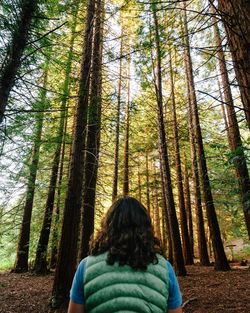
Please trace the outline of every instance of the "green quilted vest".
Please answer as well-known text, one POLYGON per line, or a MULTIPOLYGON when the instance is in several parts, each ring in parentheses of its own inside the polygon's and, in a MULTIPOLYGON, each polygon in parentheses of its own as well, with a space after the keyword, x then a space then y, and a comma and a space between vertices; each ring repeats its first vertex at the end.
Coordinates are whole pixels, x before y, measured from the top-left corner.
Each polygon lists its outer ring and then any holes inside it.
POLYGON ((106 264, 107 253, 96 256, 88 256, 86 264, 84 278, 84 288, 85 308, 87 313, 129 313, 133 312, 142 313, 167 313, 168 289, 169 281, 166 261, 161 255, 157 255, 159 261, 158 264, 150 264, 146 271, 135 270, 128 266, 119 266, 116 262, 113 266, 106 264))

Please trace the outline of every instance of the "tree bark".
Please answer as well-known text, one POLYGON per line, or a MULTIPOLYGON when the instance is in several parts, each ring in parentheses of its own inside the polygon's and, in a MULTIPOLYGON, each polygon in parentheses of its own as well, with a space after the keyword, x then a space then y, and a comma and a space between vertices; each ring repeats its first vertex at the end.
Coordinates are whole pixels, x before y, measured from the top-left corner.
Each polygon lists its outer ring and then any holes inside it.
POLYGON ((186 275, 186 272, 182 250, 180 235, 173 194, 169 162, 168 157, 168 149, 166 141, 165 126, 163 116, 163 104, 162 85, 162 81, 161 56, 161 52, 160 41, 159 28, 158 24, 156 4, 154 3, 152 6, 154 24, 156 51, 156 71, 153 69, 155 80, 155 87, 157 102, 158 128, 159 150, 162 162, 163 170, 163 179, 165 188, 165 192, 168 214, 171 234, 173 246, 174 262, 175 267, 177 275, 184 276, 186 275))
POLYGON ((215 262, 214 266, 215 270, 219 270, 226 271, 230 269, 225 253, 223 245, 221 238, 221 234, 213 201, 213 199, 207 167, 206 160, 201 131, 198 110, 195 88, 190 50, 187 21, 186 12, 186 7, 184 10, 184 33, 186 41, 186 64, 187 68, 188 80, 190 90, 191 106, 192 111, 191 112, 193 121, 196 146, 201 174, 201 179, 203 190, 205 206, 206 206, 207 217, 212 241, 214 254, 215 258, 215 262))
POLYGON ((176 111, 176 103, 175 98, 174 81, 172 63, 171 56, 170 52, 170 77, 171 87, 172 107, 173 129, 174 142, 175 158, 175 163, 177 179, 178 199, 180 214, 181 232, 182 238, 183 252, 185 264, 189 265, 193 264, 193 260, 188 230, 187 217, 185 205, 184 193, 183 188, 183 180, 181 162, 179 140, 176 111))
POLYGON ((6 56, 4 61, 1 66, 0 83, 0 124, 3 122, 5 110, 7 105, 10 92, 14 85, 17 74, 21 64, 21 60, 25 47, 28 42, 32 19, 35 15, 38 9, 38 0, 20 0, 20 11, 16 24, 13 28, 13 34, 10 42, 7 47, 6 56))
MULTIPOLYGON (((236 76, 239 86, 242 101, 248 126, 250 129, 250 5, 249 1, 243 0, 239 0, 235 1, 231 0, 218 0, 218 11, 220 15, 226 30, 229 45, 232 55, 236 76)), ((209 1, 212 3, 214 2, 211 0, 209 1)))
POLYGON ((85 162, 84 185, 82 215, 82 221, 80 255, 80 259, 84 258, 88 255, 90 238, 94 231, 94 224, 96 189, 99 157, 100 139, 101 117, 101 109, 102 101, 101 103, 102 85, 102 59, 103 25, 104 15, 102 15, 104 8, 102 0, 96 0, 96 10, 95 25, 94 38, 92 70, 90 102, 88 112, 88 129, 86 149, 85 162))
POLYGON ((27 190, 23 216, 18 244, 16 260, 13 272, 23 272, 28 271, 29 243, 30 245, 30 229, 31 221, 35 191, 35 185, 38 168, 39 159, 42 133, 44 117, 44 110, 47 104, 46 96, 47 94, 46 90, 47 86, 49 65, 50 59, 50 55, 46 61, 45 65, 43 83, 43 87, 41 91, 40 101, 39 106, 39 113, 37 114, 36 121, 33 152, 32 153, 32 160, 29 169, 29 174, 27 190))
MULTIPOLYGON (((250 182, 246 159, 243 148, 236 114, 234 108, 234 104, 230 86, 224 53, 222 46, 222 42, 216 20, 215 16, 213 14, 214 33, 217 49, 217 54, 221 78, 223 90, 224 99, 226 106, 225 108, 227 113, 228 121, 228 126, 227 130, 229 139, 229 146, 231 151, 233 155, 232 159, 234 164, 238 181, 240 192, 241 201, 242 203, 246 226, 248 234, 250 240, 250 182)), ((212 13, 215 14, 215 12, 212 7, 212 13)))
POLYGON ((89 93, 90 72, 92 49, 93 27, 95 4, 95 0, 88 0, 86 22, 84 34, 83 49, 80 78, 79 95, 76 112, 74 135, 72 145, 72 154, 70 164, 70 168, 67 193, 66 194, 61 236, 58 257, 58 259, 53 287, 51 303, 53 308, 67 305, 69 297, 69 292, 76 266, 77 252, 77 246, 79 235, 79 227, 82 196, 83 175, 84 161, 84 146, 86 134, 87 118, 87 113, 89 93))

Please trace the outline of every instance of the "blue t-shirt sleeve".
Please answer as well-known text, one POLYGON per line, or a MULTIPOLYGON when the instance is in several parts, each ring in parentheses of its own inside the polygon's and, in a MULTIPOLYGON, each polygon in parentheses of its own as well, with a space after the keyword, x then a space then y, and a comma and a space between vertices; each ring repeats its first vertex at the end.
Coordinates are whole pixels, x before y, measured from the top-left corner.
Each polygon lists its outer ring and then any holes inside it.
POLYGON ((72 286, 70 292, 70 300, 78 304, 84 304, 84 286, 83 282, 84 276, 84 269, 87 259, 88 258, 84 258, 80 263, 77 269, 73 279, 72 286))
POLYGON ((167 267, 169 275, 169 292, 168 305, 168 309, 175 309, 181 306, 182 304, 182 296, 180 290, 179 284, 173 268, 169 262, 167 260, 167 267))

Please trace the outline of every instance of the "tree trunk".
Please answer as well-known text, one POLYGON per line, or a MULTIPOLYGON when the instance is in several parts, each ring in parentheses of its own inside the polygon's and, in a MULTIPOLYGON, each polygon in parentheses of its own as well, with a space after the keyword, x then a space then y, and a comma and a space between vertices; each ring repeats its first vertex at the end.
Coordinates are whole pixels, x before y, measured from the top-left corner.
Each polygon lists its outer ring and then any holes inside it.
POLYGON ((146 151, 146 192, 147 204, 147 208, 149 216, 151 215, 150 208, 150 193, 149 178, 149 166, 148 155, 148 151, 146 151))
POLYGON ((58 178, 57 191, 57 197, 55 214, 54 221, 54 226, 53 230, 51 247, 50 268, 54 269, 56 266, 58 254, 58 253, 59 221, 60 217, 61 197, 61 192, 63 176, 64 167, 65 155, 66 136, 65 136, 67 132, 68 118, 68 110, 67 108, 65 112, 66 118, 64 126, 62 145, 61 150, 60 165, 58 178))
POLYGON ((163 179, 165 188, 165 192, 168 214, 171 234, 173 246, 174 259, 174 263, 177 275, 185 276, 186 272, 182 250, 180 235, 173 194, 169 162, 168 157, 168 149, 166 141, 165 126, 163 116, 163 106, 162 83, 162 79, 161 72, 162 74, 161 63, 161 54, 160 39, 158 21, 156 11, 156 4, 152 4, 155 33, 156 55, 156 71, 153 73, 155 78, 155 87, 157 102, 158 127, 159 141, 159 146, 160 154, 162 162, 163 170, 163 179))
POLYGON ((181 232, 182 238, 183 252, 185 263, 189 265, 193 264, 193 260, 188 230, 187 217, 185 205, 184 193, 183 188, 183 181, 181 165, 180 151, 179 142, 179 138, 177 122, 176 109, 175 93, 174 86, 174 82, 172 65, 171 54, 170 55, 170 79, 171 85, 172 107, 173 129, 174 143, 175 157, 175 161, 177 180, 178 198, 180 214, 181 232))
POLYGON ((7 48, 5 60, 1 66, 0 83, 0 124, 3 121, 4 115, 10 92, 15 82, 15 79, 21 64, 21 60, 25 47, 28 42, 32 19, 36 14, 38 7, 38 1, 34 0, 20 0, 20 12, 16 23, 13 27, 13 34, 10 42, 7 48))
POLYGON ((129 138, 130 118, 130 71, 131 63, 131 59, 129 56, 128 65, 128 76, 127 93, 127 99, 125 117, 125 138, 124 157, 124 172, 123 191, 123 195, 127 195, 129 192, 129 138))
POLYGON ((142 199, 142 195, 141 180, 140 165, 140 155, 138 155, 138 198, 141 203, 142 199))
POLYGON ((194 255, 194 244, 193 225, 193 219, 192 214, 191 199, 189 181, 189 176, 186 157, 185 155, 184 172, 184 177, 185 203, 186 213, 187 211, 188 229, 190 242, 190 246, 191 252, 193 257, 194 255))
POLYGON ((103 26, 104 15, 101 14, 104 9, 103 0, 97 0, 96 3, 95 31, 94 36, 93 57, 90 100, 88 112, 88 129, 86 151, 85 162, 84 185, 83 199, 82 216, 81 242, 80 253, 80 259, 84 258, 88 255, 90 238, 94 231, 94 221, 96 189, 99 155, 100 139, 101 117, 102 71, 102 58, 103 26))
POLYGON ((122 65, 123 45, 123 30, 121 34, 120 51, 119 70, 118 87, 117 106, 116 127, 115 149, 114 164, 113 185, 112 198, 112 202, 114 202, 117 196, 118 188, 118 167, 119 157, 120 131, 120 116, 121 98, 122 78, 122 65))
POLYGON ((28 271, 28 264, 30 237, 30 229, 34 198, 35 190, 35 185, 38 167, 40 151, 42 133, 44 116, 44 110, 47 104, 46 96, 47 92, 46 92, 48 76, 50 57, 48 57, 45 64, 43 84, 43 87, 41 91, 40 101, 38 109, 39 109, 39 113, 37 113, 36 122, 36 126, 34 140, 34 144, 32 156, 32 160, 29 169, 29 174, 27 190, 23 216, 18 244, 16 260, 13 272, 23 272, 28 271))
POLYGON ((58 141, 54 155, 52 166, 51 174, 48 193, 45 208, 43 223, 37 247, 36 257, 33 270, 38 274, 44 274, 48 271, 47 266, 47 251, 50 233, 55 194, 59 167, 62 142, 65 122, 65 112, 69 94, 70 77, 72 60, 73 56, 73 48, 76 35, 75 30, 76 30, 78 7, 79 9, 79 1, 74 10, 75 15, 73 18, 71 32, 70 49, 68 53, 68 58, 65 73, 64 85, 63 90, 63 95, 60 110, 61 110, 60 121, 58 129, 58 133, 57 138, 58 141))
MULTIPOLYGON (((233 155, 233 163, 235 167, 237 177, 240 191, 241 200, 243 207, 244 216, 249 238, 250 240, 250 182, 249 175, 247 167, 246 159, 243 148, 238 124, 233 101, 226 64, 225 58, 222 46, 222 42, 217 24, 215 16, 213 16, 214 33, 217 49, 217 54, 221 78, 223 90, 224 98, 228 120, 228 126, 227 130, 229 139, 229 143, 230 149, 233 155)), ((215 12, 212 8, 213 15, 215 12)))
POLYGON ((153 164, 154 172, 154 194, 155 198, 154 205, 154 226, 156 237, 159 239, 161 239, 161 235, 160 218, 159 202, 158 195, 158 190, 157 175, 156 168, 155 164, 153 164))
POLYGON ((219 91, 219 96, 221 101, 221 105, 222 113, 225 125, 225 129, 227 134, 228 143, 230 144, 229 128, 228 123, 228 118, 225 107, 225 103, 223 95, 221 90, 221 86, 220 82, 219 77, 217 79, 219 91))
MULTIPOLYGON (((219 13, 221 17, 226 30, 229 45, 232 55, 236 76, 239 86, 242 101, 248 126, 250 129, 250 5, 249 1, 243 0, 239 0, 235 1, 231 0, 218 0, 218 5, 219 13)), ((211 4, 214 1, 210 0, 211 4)))
POLYGON ((196 149, 195 142, 194 128, 193 123, 191 103, 191 95, 190 88, 188 80, 187 65, 187 59, 186 54, 184 58, 185 64, 185 69, 187 85, 188 93, 189 115, 189 130, 190 148, 192 176, 193 186, 193 190, 195 206, 196 220, 197 230, 198 252, 199 256, 200 264, 204 266, 209 266, 210 264, 207 247, 207 243, 206 239, 203 214, 201 197, 200 182, 198 165, 196 149))
POLYGON ((166 238, 168 243, 167 258, 172 265, 173 263, 173 247, 170 228, 169 221, 167 205, 166 199, 164 182, 163 171, 162 160, 160 160, 161 181, 162 193, 162 204, 163 208, 162 212, 163 220, 165 227, 166 234, 165 232, 164 237, 165 238, 166 238))
POLYGON ((221 236, 220 230, 214 205, 208 173, 203 143, 200 125, 197 102, 195 91, 192 63, 190 52, 190 47, 189 42, 187 20, 186 13, 186 9, 184 9, 184 33, 186 41, 186 54, 185 52, 188 78, 188 82, 190 90, 191 108, 191 112, 193 123, 194 129, 195 141, 201 173, 201 179, 203 190, 208 222, 212 240, 215 259, 215 264, 214 266, 216 270, 221 270, 225 271, 230 269, 225 253, 222 241, 221 236))
POLYGON ((92 49, 93 27, 95 4, 95 0, 88 0, 86 22, 84 34, 83 49, 80 78, 79 95, 76 112, 74 135, 72 145, 72 154, 70 164, 68 187, 66 195, 61 237, 58 256, 58 260, 56 269, 51 302, 52 307, 59 307, 62 305, 67 305, 69 297, 69 292, 76 266, 77 252, 77 246, 79 235, 79 226, 81 206, 83 177, 84 159, 84 152, 85 134, 87 123, 87 114, 89 91, 90 73, 92 49))

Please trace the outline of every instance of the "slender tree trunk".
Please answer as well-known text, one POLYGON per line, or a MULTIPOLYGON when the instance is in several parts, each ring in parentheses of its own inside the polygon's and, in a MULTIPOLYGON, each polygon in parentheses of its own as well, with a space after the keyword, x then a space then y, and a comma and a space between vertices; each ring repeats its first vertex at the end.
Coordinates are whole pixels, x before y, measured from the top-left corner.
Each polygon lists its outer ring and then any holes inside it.
MULTIPOLYGON (((168 244, 167 231, 165 219, 164 214, 164 209, 162 206, 162 226, 161 230, 162 228, 161 234, 162 232, 162 241, 163 251, 166 256, 167 254, 168 248, 168 244)), ((163 200, 162 201, 163 203, 163 200)))
POLYGON ((155 81, 155 86, 157 101, 158 126, 159 140, 159 148, 162 162, 163 170, 163 177, 165 189, 165 193, 168 212, 169 221, 171 234, 172 238, 174 258, 174 263, 177 275, 181 275, 182 276, 186 275, 186 272, 182 250, 180 235, 173 194, 169 162, 168 157, 168 149, 166 141, 165 126, 163 116, 163 106, 162 83, 162 79, 161 72, 162 74, 161 63, 161 54, 160 39, 158 21, 156 11, 156 4, 152 4, 153 14, 155 33, 156 55, 156 72, 154 73, 155 81))
POLYGON ((187 265, 193 264, 193 260, 188 230, 187 217, 185 205, 184 193, 183 188, 183 179, 182 175, 181 162, 179 142, 179 138, 177 122, 176 109, 175 93, 174 86, 174 82, 172 65, 171 54, 170 55, 170 80, 171 84, 172 106, 173 130, 174 141, 175 157, 175 162, 177 178, 178 200, 179 204, 180 216, 181 230, 183 250, 184 260, 187 265))
POLYGON ((192 255, 193 257, 194 255, 194 242, 193 225, 192 210, 191 203, 191 199, 189 181, 189 176, 187 164, 186 156, 185 154, 184 173, 184 181, 185 199, 185 206, 187 214, 188 226, 189 235, 190 241, 190 247, 192 255))
POLYGON ((155 221, 154 225, 156 236, 157 238, 161 239, 161 235, 160 218, 159 202, 158 195, 158 190, 157 175, 156 168, 155 164, 153 164, 154 172, 154 194, 155 198, 154 205, 155 203, 154 214, 154 221, 155 221))
POLYGON ((75 270, 77 257, 77 246, 79 235, 79 227, 81 206, 83 177, 84 159, 84 152, 85 134, 87 123, 87 114, 89 91, 90 73, 92 49, 93 27, 95 4, 95 0, 88 0, 86 22, 84 35, 82 60, 80 77, 79 98, 77 105, 74 135, 72 146, 72 154, 70 164, 70 168, 68 185, 68 189, 66 195, 61 237, 59 249, 58 260, 56 269, 51 302, 52 307, 59 307, 67 304, 69 297, 69 292, 75 270))
POLYGON ((38 167, 40 151, 42 133, 44 117, 44 110, 47 105, 46 92, 48 76, 50 57, 47 58, 45 65, 43 83, 43 87, 41 93, 39 107, 39 112, 36 118, 36 126, 34 140, 34 144, 32 156, 32 159, 29 170, 29 174, 27 190, 23 216, 18 244, 16 260, 13 272, 23 272, 28 271, 29 243, 30 245, 30 231, 31 221, 35 191, 35 185, 38 167))
POLYGON ((140 156, 138 156, 138 198, 141 203, 142 199, 142 195, 141 184, 141 180, 140 165, 140 156))
POLYGON ((200 264, 204 266, 209 266, 210 264, 207 247, 206 235, 205 234, 204 219, 203 214, 201 197, 200 182, 198 165, 197 156, 194 137, 193 130, 193 123, 191 113, 191 102, 189 105, 189 114, 190 124, 189 128, 190 144, 191 155, 192 165, 192 172, 193 188, 195 205, 196 219, 197 230, 198 250, 200 264))
MULTIPOLYGON (((185 73, 187 86, 188 103, 189 117, 189 133, 190 147, 191 165, 192 175, 193 189, 195 209, 197 230, 198 252, 199 256, 200 264, 204 266, 209 266, 210 264, 207 247, 207 243, 205 233, 204 221, 203 214, 201 197, 200 182, 198 165, 196 148, 195 139, 194 128, 192 115, 191 100, 191 92, 189 82, 188 68, 188 64, 187 49, 185 49, 184 56, 185 73)), ((183 30, 182 30, 184 35, 184 28, 183 30)))
POLYGON ((196 149, 193 131, 193 123, 191 115, 191 106, 190 109, 190 140, 192 167, 192 172, 194 195, 195 207, 196 217, 197 233, 198 245, 198 249, 200 264, 204 266, 209 266, 210 262, 208 254, 206 237, 205 232, 204 219, 202 206, 201 195, 200 182, 198 164, 196 149))
POLYGON ((123 30, 121 34, 120 51, 119 74, 118 81, 118 87, 117 106, 116 127, 115 149, 114 164, 113 185, 112 197, 112 201, 113 203, 116 197, 117 197, 118 189, 118 170, 119 154, 120 134, 120 115, 121 99, 122 79, 122 65, 123 45, 123 30))
POLYGON ((150 208, 150 193, 149 178, 149 166, 148 155, 148 151, 146 151, 146 192, 147 204, 147 208, 149 216, 151 215, 150 208))
POLYGON ((46 274, 48 270, 47 267, 47 250, 49 239, 51 224, 53 208, 54 204, 55 192, 56 183, 60 159, 60 149, 57 145, 56 151, 54 155, 52 166, 51 176, 50 178, 49 189, 46 202, 43 222, 37 247, 36 254, 35 262, 33 270, 38 274, 46 274))
POLYGON ((66 139, 68 120, 68 110, 67 108, 65 112, 66 118, 64 126, 62 145, 61 150, 60 165, 58 178, 57 191, 57 197, 55 215, 54 221, 54 225, 52 237, 50 264, 50 268, 55 268, 56 266, 57 259, 58 255, 59 225, 60 216, 61 198, 61 192, 64 168, 65 154, 66 139))
POLYGON ((15 82, 16 77, 21 64, 21 60, 25 47, 28 42, 32 19, 36 14, 38 7, 38 0, 20 0, 20 12, 17 18, 16 24, 13 28, 13 34, 10 42, 7 48, 5 60, 1 66, 0 77, 0 124, 3 121, 4 115, 10 92, 15 82))
POLYGON ((230 139, 231 141, 229 134, 228 118, 225 107, 225 101, 221 90, 221 86, 219 78, 217 78, 219 91, 219 95, 221 100, 221 103, 222 113, 225 125, 225 129, 227 134, 227 137, 229 145, 230 145, 230 139))
POLYGON ((194 83, 192 63, 190 52, 190 47, 189 42, 187 20, 185 8, 184 10, 184 31, 186 42, 186 64, 187 68, 188 80, 190 90, 191 108, 191 113, 193 122, 196 146, 201 173, 201 180, 203 188, 205 205, 206 205, 207 217, 212 240, 215 259, 215 269, 225 271, 230 269, 225 253, 222 241, 221 236, 220 230, 214 205, 208 173, 203 143, 200 125, 197 102, 194 83))
MULTIPOLYGON (((248 126, 250 129, 250 5, 249 1, 243 0, 218 0, 218 11, 221 17, 226 30, 228 42, 232 55, 236 76, 239 86, 242 101, 248 126)), ((211 0, 209 1, 212 3, 215 1, 211 0)))
POLYGON ((164 182, 163 169, 162 160, 160 160, 161 181, 162 193, 162 201, 163 209, 162 214, 166 233, 164 234, 164 238, 166 238, 168 243, 168 253, 167 257, 170 263, 173 264, 173 247, 170 228, 169 221, 167 205, 165 192, 166 188, 165 189, 164 182))
POLYGON ((48 193, 45 208, 43 223, 37 247, 35 262, 33 270, 38 274, 44 274, 48 271, 47 266, 47 251, 50 233, 55 194, 59 167, 62 142, 65 122, 65 112, 69 94, 70 77, 71 67, 73 55, 73 48, 76 35, 75 31, 76 29, 78 8, 80 2, 76 3, 75 14, 72 25, 71 32, 70 49, 68 54, 68 58, 66 67, 64 84, 63 91, 63 96, 60 109, 61 110, 60 121, 58 129, 58 141, 54 155, 52 166, 51 174, 48 193))
MULTIPOLYGON (((246 225, 248 233, 250 240, 250 181, 249 176, 244 149, 242 145, 239 128, 236 115, 234 108, 233 98, 231 92, 228 74, 226 64, 225 58, 222 46, 222 42, 217 24, 215 16, 213 17, 214 29, 214 33, 217 49, 217 53, 220 71, 223 90, 224 98, 226 106, 226 110, 228 119, 228 133, 230 150, 234 154, 233 161, 235 168, 239 186, 241 199, 245 220, 246 225)), ((215 12, 212 8, 212 13, 216 13, 215 12)))
POLYGON ((96 0, 96 7, 95 30, 94 38, 93 57, 91 87, 91 91, 88 116, 88 130, 86 150, 85 163, 84 188, 83 197, 82 220, 80 256, 81 259, 85 258, 88 254, 89 248, 89 240, 94 231, 94 218, 95 208, 96 188, 98 169, 100 139, 101 117, 101 109, 102 67, 102 44, 103 40, 102 35, 104 14, 102 17, 102 12, 104 8, 102 0, 96 0))
POLYGON ((129 56, 128 65, 128 75, 127 94, 127 99, 125 117, 125 138, 124 157, 124 174, 123 191, 123 195, 127 195, 129 192, 129 140, 130 120, 130 71, 131 63, 131 59, 129 56))

